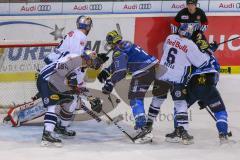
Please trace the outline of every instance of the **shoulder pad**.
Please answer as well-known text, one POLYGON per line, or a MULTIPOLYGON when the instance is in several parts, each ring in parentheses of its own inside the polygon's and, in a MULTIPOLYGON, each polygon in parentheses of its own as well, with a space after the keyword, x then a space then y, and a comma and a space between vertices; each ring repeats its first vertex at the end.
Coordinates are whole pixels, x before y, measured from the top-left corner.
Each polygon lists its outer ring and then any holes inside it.
POLYGON ((133 43, 129 41, 122 41, 120 44, 119 49, 125 51, 123 50, 128 50, 132 47, 133 43))
POLYGON ((120 51, 116 51, 113 53, 113 57, 117 57, 121 55, 121 52, 120 51))

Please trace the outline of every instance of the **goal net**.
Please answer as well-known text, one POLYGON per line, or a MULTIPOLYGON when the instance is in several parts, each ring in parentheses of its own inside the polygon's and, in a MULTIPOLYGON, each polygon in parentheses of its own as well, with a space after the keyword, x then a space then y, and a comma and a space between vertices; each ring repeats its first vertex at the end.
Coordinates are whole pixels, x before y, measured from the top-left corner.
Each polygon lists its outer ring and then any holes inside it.
POLYGON ((44 57, 54 50, 55 46, 57 46, 57 43, 26 43, 24 44, 0 44, 0 113, 6 113, 8 107, 14 103, 19 104, 30 101, 31 99, 37 92, 35 81, 36 79, 36 71, 44 66, 44 62, 43 61, 44 57))

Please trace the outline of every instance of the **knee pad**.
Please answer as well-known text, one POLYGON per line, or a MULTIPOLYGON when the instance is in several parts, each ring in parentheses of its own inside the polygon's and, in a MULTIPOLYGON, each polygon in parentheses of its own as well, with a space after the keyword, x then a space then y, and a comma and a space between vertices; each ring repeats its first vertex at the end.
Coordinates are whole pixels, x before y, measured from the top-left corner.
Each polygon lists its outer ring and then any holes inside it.
POLYGON ((135 119, 139 116, 145 115, 145 113, 143 99, 134 99, 130 100, 130 107, 131 105, 133 115, 135 119))

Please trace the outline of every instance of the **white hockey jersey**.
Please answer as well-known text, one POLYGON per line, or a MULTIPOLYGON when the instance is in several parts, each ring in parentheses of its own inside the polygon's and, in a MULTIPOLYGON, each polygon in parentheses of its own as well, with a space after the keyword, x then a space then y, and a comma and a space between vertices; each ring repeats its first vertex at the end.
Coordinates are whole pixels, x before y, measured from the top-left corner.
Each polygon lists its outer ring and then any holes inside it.
POLYGON ((58 47, 53 51, 55 52, 50 53, 44 61, 48 64, 55 61, 61 57, 65 56, 68 54, 74 54, 81 55, 84 51, 85 47, 87 43, 87 36, 81 31, 77 29, 74 30, 69 32, 60 43, 58 47))
POLYGON ((83 72, 81 72, 81 67, 86 67, 86 65, 82 63, 82 58, 83 57, 72 54, 70 54, 48 65, 41 69, 40 74, 41 78, 49 82, 60 92, 65 92, 70 90, 72 89, 68 87, 67 83, 66 78, 70 73, 74 72, 78 75, 77 76, 78 85, 84 85, 84 79, 85 73, 83 72))
POLYGON ((186 38, 180 37, 179 35, 173 34, 167 37, 163 47, 163 55, 161 59, 160 64, 165 66, 166 68, 167 66, 167 72, 159 79, 162 80, 169 81, 177 83, 186 83, 190 75, 191 68, 191 64, 198 68, 200 68, 208 64, 210 59, 210 55, 201 52, 198 48, 194 42, 186 38))

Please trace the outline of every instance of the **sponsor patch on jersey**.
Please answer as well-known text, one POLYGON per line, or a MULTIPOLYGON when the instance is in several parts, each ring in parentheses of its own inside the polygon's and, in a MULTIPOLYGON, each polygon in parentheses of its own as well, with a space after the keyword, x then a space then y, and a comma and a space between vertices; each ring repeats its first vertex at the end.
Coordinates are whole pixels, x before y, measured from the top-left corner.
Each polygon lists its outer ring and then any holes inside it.
POLYGON ((182 14, 181 19, 189 19, 189 16, 187 15, 183 15, 182 14))
POLYGON ((117 57, 121 55, 121 52, 117 51, 113 53, 115 54, 112 56, 117 57))
POLYGON ((54 94, 50 96, 50 99, 53 100, 59 100, 60 99, 59 95, 54 94))

